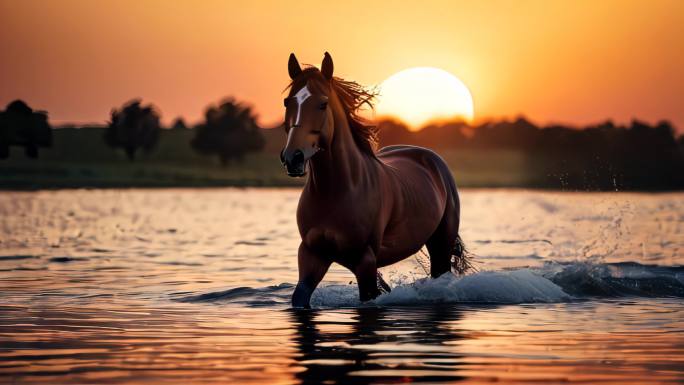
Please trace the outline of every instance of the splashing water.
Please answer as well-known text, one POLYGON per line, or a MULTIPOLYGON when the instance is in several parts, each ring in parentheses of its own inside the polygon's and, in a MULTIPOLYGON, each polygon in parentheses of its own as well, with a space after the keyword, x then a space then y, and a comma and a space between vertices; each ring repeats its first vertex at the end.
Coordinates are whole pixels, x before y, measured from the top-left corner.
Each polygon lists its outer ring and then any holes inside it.
MULTIPOLYGON (((554 303, 593 299, 618 298, 646 298, 667 297, 684 298, 684 267, 667 267, 642 265, 637 263, 594 264, 586 263, 570 263, 566 264, 548 263, 540 268, 503 271, 486 271, 458 277, 449 272, 436 279, 421 278, 409 283, 406 274, 392 282, 405 281, 392 289, 391 293, 384 293, 373 301, 363 304, 358 301, 358 291, 355 284, 339 285, 325 285, 316 290, 312 298, 312 307, 333 308, 362 306, 420 306, 434 304, 480 303, 487 304, 554 303)), ((287 304, 294 285, 288 282, 279 285, 260 288, 239 288, 180 298, 185 302, 239 303, 252 306, 287 304)))

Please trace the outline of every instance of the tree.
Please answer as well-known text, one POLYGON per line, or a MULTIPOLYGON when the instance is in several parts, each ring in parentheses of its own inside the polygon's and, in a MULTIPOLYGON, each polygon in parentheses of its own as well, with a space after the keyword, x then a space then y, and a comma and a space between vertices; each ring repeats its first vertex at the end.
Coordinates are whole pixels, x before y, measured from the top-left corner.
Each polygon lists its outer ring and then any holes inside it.
POLYGON ((416 134, 411 132, 405 124, 396 120, 386 119, 378 122, 379 134, 378 133, 380 146, 385 146, 401 144, 416 144, 416 134))
POLYGON ((237 102, 233 99, 229 99, 218 106, 210 106, 205 113, 205 122, 196 127, 196 133, 191 143, 192 147, 201 154, 217 154, 223 166, 231 160, 241 161, 246 153, 259 151, 264 147, 265 141, 256 122, 256 118, 250 107, 237 102))
POLYGON ((188 128, 183 118, 181 117, 177 117, 173 122, 170 127, 170 129, 179 130, 185 130, 188 128))
POLYGON ((52 130, 47 120, 47 113, 43 111, 34 111, 24 102, 20 100, 15 100, 7 105, 6 109, 0 112, 0 159, 6 159, 9 155, 9 148, 11 145, 24 146, 27 157, 34 158, 38 158, 38 147, 50 147, 52 144, 52 130))
POLYGON ((130 160, 134 160, 136 151, 141 147, 145 152, 149 152, 157 144, 160 128, 160 116, 156 109, 151 105, 141 106, 141 100, 136 99, 128 102, 120 110, 112 109, 111 116, 111 121, 107 128, 104 137, 106 143, 113 148, 121 147, 125 150, 127 155, 130 160))
POLYGON ((516 149, 528 150, 537 146, 541 133, 538 127, 520 115, 513 121, 509 121, 505 120, 496 122, 488 122, 474 128, 474 133, 469 144, 474 147, 487 148, 516 149))

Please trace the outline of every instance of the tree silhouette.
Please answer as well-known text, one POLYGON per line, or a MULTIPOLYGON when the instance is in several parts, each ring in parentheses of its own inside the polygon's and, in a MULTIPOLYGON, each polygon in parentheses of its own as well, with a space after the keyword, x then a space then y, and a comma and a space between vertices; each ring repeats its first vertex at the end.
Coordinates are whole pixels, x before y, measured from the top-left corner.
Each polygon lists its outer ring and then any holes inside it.
POLYGON ((411 144, 416 145, 420 142, 419 133, 412 133, 406 125, 400 121, 389 119, 378 121, 379 135, 378 133, 379 143, 383 146, 406 144, 411 144))
POLYGON ((158 113, 152 105, 141 106, 141 100, 131 100, 119 110, 113 109, 111 113, 111 121, 107 128, 104 137, 106 143, 111 147, 115 148, 120 147, 124 149, 129 159, 134 160, 137 149, 141 148, 148 153, 156 144, 158 140, 160 128, 160 118, 158 113))
POLYGON ((474 134, 471 139, 470 144, 475 147, 494 148, 517 149, 529 150, 535 148, 539 140, 541 134, 539 128, 521 116, 512 121, 507 121, 491 122, 483 124, 474 128, 474 134))
POLYGON ((380 133, 381 145, 402 143, 420 145, 438 149, 455 148, 486 150, 493 149, 517 150, 525 154, 527 171, 535 177, 531 185, 542 187, 559 187, 590 190, 641 189, 658 189, 662 190, 684 188, 684 136, 676 137, 674 128, 668 121, 662 121, 653 126, 635 119, 629 126, 619 126, 610 121, 593 126, 579 128, 556 125, 539 127, 522 117, 513 120, 492 121, 471 128, 473 134, 469 137, 463 136, 459 122, 425 127, 421 131, 412 132, 399 122, 389 121, 380 122, 380 133))
POLYGON ((205 113, 205 122, 196 127, 196 133, 191 143, 192 147, 201 154, 217 154, 223 166, 231 160, 241 161, 246 153, 259 151, 264 147, 265 141, 256 122, 256 118, 250 107, 237 102, 233 99, 229 99, 218 106, 210 106, 205 113))
POLYGON ((43 111, 34 111, 24 102, 20 100, 15 100, 7 105, 5 111, 0 111, 0 159, 6 159, 9 155, 9 147, 12 145, 24 146, 27 157, 34 158, 38 158, 38 147, 50 147, 52 144, 52 130, 47 120, 47 113, 43 111))
POLYGON ((182 117, 177 117, 170 126, 170 129, 184 130, 188 128, 187 125, 182 117))

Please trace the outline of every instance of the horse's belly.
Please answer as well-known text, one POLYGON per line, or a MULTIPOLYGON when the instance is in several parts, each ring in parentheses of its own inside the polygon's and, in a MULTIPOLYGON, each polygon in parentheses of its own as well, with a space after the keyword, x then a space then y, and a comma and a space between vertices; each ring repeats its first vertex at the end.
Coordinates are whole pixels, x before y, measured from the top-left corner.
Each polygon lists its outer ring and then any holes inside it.
POLYGON ((409 257, 419 251, 438 227, 441 217, 417 219, 415 219, 387 229, 383 235, 381 246, 377 256, 377 262, 379 266, 386 266, 397 262, 409 257))
POLYGON ((347 266, 354 263, 356 257, 360 256, 367 246, 367 241, 368 237, 364 231, 358 231, 365 226, 342 226, 332 225, 320 225, 312 227, 306 230, 302 239, 303 243, 310 249, 318 254, 326 257, 344 266, 347 266))
POLYGON ((409 247, 396 247, 386 246, 382 245, 376 257, 378 267, 382 267, 386 266, 391 265, 409 257, 419 251, 422 245, 413 245, 409 247))

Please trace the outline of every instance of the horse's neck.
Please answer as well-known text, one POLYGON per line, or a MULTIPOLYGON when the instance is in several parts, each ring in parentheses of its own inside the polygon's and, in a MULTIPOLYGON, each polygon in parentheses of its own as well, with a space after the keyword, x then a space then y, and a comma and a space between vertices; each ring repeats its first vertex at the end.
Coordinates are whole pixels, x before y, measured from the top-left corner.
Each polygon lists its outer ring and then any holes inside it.
POLYGON ((320 193, 328 195, 332 193, 342 193, 356 187, 367 173, 371 161, 369 156, 362 153, 358 147, 352 135, 346 115, 335 108, 333 113, 335 126, 330 148, 318 153, 310 160, 310 177, 306 185, 311 192, 320 193))

